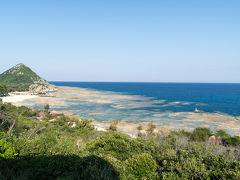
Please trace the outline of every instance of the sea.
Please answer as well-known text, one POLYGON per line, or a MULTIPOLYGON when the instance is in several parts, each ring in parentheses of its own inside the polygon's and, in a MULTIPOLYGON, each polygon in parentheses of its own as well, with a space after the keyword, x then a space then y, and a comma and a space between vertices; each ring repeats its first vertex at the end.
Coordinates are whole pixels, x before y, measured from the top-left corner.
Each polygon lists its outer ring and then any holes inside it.
MULTIPOLYGON (((236 83, 159 83, 125 82, 61 82, 49 82, 53 85, 60 86, 77 87, 89 90, 93 90, 105 95, 126 95, 133 98, 120 98, 108 103, 91 102, 81 101, 72 104, 69 100, 69 106, 58 110, 70 110, 80 117, 92 118, 88 113, 100 113, 93 118, 98 121, 107 121, 116 120, 136 123, 153 121, 155 123, 160 125, 180 127, 180 125, 184 124, 183 117, 176 118, 171 116, 172 113, 185 112, 194 112, 196 108, 203 113, 215 113, 237 117, 240 116, 240 84, 236 83)), ((207 122, 197 121, 199 122, 185 123, 188 127, 199 127, 207 122)), ((207 123, 213 130, 216 129, 217 125, 213 123, 207 123)))

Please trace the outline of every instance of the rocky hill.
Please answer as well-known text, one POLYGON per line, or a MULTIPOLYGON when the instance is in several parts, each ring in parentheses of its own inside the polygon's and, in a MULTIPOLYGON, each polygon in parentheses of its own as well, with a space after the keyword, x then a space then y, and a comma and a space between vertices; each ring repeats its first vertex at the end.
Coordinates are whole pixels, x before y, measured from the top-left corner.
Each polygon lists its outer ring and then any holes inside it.
POLYGON ((6 85, 13 91, 29 91, 32 93, 39 94, 43 94, 49 92, 55 91, 57 89, 52 85, 50 84, 45 80, 40 77, 28 67, 21 63, 6 71, 0 75, 0 84, 2 84, 6 85))

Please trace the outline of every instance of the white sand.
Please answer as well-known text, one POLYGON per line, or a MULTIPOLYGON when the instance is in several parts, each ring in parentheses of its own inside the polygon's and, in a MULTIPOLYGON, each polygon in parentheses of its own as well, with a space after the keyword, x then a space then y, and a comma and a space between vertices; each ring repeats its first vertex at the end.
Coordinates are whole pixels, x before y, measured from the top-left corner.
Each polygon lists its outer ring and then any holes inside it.
POLYGON ((2 99, 3 103, 14 103, 12 104, 19 102, 29 99, 39 97, 36 95, 16 95, 10 94, 10 96, 2 97, 0 97, 2 99))

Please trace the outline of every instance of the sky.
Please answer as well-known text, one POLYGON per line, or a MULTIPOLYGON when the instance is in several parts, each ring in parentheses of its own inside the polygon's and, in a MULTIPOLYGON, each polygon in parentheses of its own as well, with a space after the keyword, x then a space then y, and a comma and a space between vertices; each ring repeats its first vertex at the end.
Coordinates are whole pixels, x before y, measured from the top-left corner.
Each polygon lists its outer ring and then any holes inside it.
POLYGON ((19 63, 23 63, 31 68, 42 77, 50 81, 107 81, 140 82, 215 82, 240 83, 240 0, 203 0, 199 1, 187 0, 121 0, 117 1, 111 0, 28 0, 0 0, 0 73, 19 63))

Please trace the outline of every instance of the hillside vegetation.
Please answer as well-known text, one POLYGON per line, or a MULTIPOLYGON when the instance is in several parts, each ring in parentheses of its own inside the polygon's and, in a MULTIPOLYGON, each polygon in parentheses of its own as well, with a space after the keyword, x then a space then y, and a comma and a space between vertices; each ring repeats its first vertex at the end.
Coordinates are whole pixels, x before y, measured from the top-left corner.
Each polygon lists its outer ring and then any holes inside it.
POLYGON ((240 142, 239 137, 232 137, 224 131, 212 132, 206 128, 197 128, 194 132, 178 131, 174 131, 167 135, 163 134, 153 135, 150 132, 147 136, 135 138, 135 139, 116 131, 108 131, 104 132, 96 131, 94 127, 89 119, 83 119, 79 120, 73 117, 63 115, 56 117, 51 116, 49 112, 49 106, 45 106, 45 110, 33 110, 23 106, 17 107, 6 103, 0 105, 1 112, 0 117, 1 130, 0 135, 0 179, 87 179, 85 180, 97 179, 168 179, 240 179, 240 162, 239 164, 240 153, 239 146, 240 142), (219 136, 226 141, 224 145, 214 145, 207 142, 208 138, 212 135, 219 136), (18 120, 10 134, 9 129, 13 123, 12 119, 5 119, 3 113, 18 117, 18 120), (39 113, 46 115, 41 122, 37 118, 39 113), (77 126, 72 127, 73 123, 77 126))
POLYGON ((41 78, 34 72, 28 67, 21 63, 20 63, 10 69, 6 71, 0 75, 0 81, 1 83, 10 84, 31 84, 35 82, 35 81, 39 81, 41 78))
POLYGON ((0 85, 0 97, 7 96, 9 91, 8 87, 5 85, 0 85))
POLYGON ((33 92, 40 91, 47 91, 48 89, 52 90, 52 89, 49 83, 45 80, 40 77, 28 67, 21 63, 0 74, 0 85, 5 85, 8 87, 10 91, 29 91, 29 90, 33 92))

